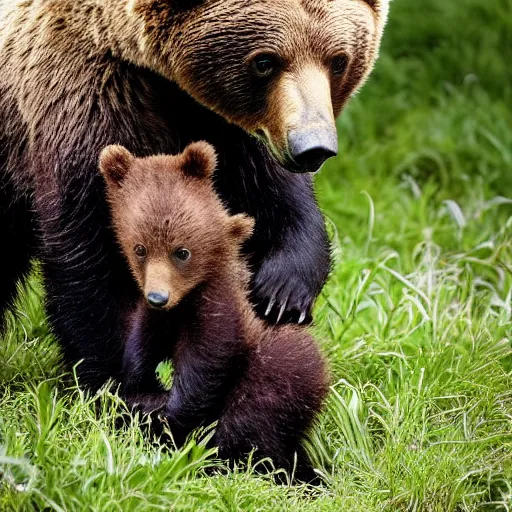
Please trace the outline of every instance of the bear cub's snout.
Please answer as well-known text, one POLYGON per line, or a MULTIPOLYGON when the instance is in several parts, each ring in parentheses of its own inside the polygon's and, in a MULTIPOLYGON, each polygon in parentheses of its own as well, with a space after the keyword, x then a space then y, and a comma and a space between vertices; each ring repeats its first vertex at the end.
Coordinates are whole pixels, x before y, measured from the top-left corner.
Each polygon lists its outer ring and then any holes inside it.
POLYGON ((151 291, 147 293, 146 298, 149 305, 155 308, 159 309, 164 307, 168 303, 169 299, 169 292, 160 290, 156 291, 151 291))

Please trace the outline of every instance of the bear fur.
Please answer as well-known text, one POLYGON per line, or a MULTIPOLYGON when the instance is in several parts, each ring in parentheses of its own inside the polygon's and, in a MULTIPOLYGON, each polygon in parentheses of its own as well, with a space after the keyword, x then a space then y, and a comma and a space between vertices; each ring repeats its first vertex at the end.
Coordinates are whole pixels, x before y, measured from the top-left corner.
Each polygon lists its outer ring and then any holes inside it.
POLYGON ((8 0, 0 3, 0 236, 6 248, 5 269, 0 278, 0 314, 10 305, 18 282, 26 277, 32 258, 39 258, 46 290, 46 310, 52 328, 70 365, 82 360, 77 372, 82 383, 96 389, 109 378, 119 378, 129 316, 138 295, 110 226, 103 181, 97 167, 99 151, 108 144, 122 144, 137 156, 176 153, 193 140, 207 140, 217 148, 222 170, 215 177, 215 187, 232 214, 247 213, 257 221, 252 236, 243 247, 252 269, 251 298, 259 314, 272 322, 310 321, 311 307, 325 280, 330 266, 329 249, 324 223, 315 201, 310 174, 291 171, 313 170, 326 154, 334 154, 337 141, 334 120, 374 66, 387 13, 388 0, 195 0, 8 0), (304 160, 296 148, 316 141, 304 160))
POLYGON ((109 146, 101 154, 100 169, 107 183, 107 191, 117 238, 142 293, 134 312, 125 348, 123 370, 124 392, 128 401, 150 412, 157 409, 169 423, 175 440, 181 443, 194 427, 219 420, 215 438, 221 458, 237 461, 255 448, 257 458, 272 458, 274 465, 292 471, 297 453, 296 475, 302 479, 314 476, 301 447, 301 442, 320 410, 328 388, 326 366, 312 338, 304 328, 290 325, 269 326, 255 316, 248 297, 248 271, 239 253, 242 245, 253 231, 253 220, 243 214, 229 215, 214 191, 211 178, 216 162, 215 150, 208 143, 198 142, 188 146, 182 154, 174 156, 153 156, 138 160, 122 146, 109 146), (172 388, 168 394, 157 389, 152 382, 143 380, 164 358, 171 358, 175 369, 172 388))

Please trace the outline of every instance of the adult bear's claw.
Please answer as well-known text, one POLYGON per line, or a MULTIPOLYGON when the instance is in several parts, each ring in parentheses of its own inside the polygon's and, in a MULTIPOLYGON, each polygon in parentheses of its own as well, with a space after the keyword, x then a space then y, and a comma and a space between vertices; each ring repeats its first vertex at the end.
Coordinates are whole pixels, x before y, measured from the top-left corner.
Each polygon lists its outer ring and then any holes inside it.
POLYGON ((279 323, 281 320, 284 312, 286 308, 287 301, 285 301, 281 306, 279 311, 277 319, 277 323, 279 323))
POLYGON ((272 310, 274 306, 276 301, 276 297, 274 296, 272 296, 269 301, 266 309, 264 315, 266 317, 268 317, 272 310))
POLYGON ((257 314, 271 324, 279 324, 290 323, 303 324, 310 323, 312 319, 311 314, 312 305, 323 283, 317 283, 301 278, 308 275, 304 268, 293 268, 293 263, 275 256, 264 262, 253 278, 253 284, 252 298, 257 314))

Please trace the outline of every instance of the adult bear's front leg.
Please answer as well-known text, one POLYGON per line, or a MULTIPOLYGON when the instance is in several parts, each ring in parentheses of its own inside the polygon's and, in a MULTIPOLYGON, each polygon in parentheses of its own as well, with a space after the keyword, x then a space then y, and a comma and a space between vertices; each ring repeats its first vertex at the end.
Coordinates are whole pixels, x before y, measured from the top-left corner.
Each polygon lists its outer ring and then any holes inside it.
POLYGON ((221 158, 217 179, 218 190, 235 213, 246 212, 256 219, 255 233, 245 247, 253 271, 252 296, 257 312, 271 322, 295 322, 303 323, 311 321, 311 309, 325 282, 330 268, 330 249, 324 221, 315 199, 311 174, 296 174, 285 170, 272 159, 263 145, 246 135, 238 133, 229 137, 221 158), (243 140, 236 147, 232 142, 238 138, 243 140))
MULTIPOLYGON (((276 211, 268 218, 259 222, 269 222, 265 229, 269 230, 268 251, 266 255, 254 253, 253 259, 255 271, 252 282, 252 296, 257 312, 271 322, 281 323, 288 322, 309 323, 312 319, 311 313, 313 304, 325 283, 330 267, 330 251, 324 221, 314 199, 310 175, 290 175, 288 185, 282 183, 281 200, 276 205, 276 211)), ((264 246, 265 242, 256 237, 252 242, 252 247, 264 246)))

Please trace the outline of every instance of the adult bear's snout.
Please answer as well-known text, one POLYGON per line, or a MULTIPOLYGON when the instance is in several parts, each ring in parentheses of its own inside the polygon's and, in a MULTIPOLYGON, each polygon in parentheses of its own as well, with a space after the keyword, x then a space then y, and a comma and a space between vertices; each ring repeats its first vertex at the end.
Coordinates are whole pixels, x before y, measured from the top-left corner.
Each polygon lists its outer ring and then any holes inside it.
POLYGON ((338 151, 338 141, 335 129, 318 129, 303 131, 291 131, 288 137, 288 145, 290 156, 298 172, 312 172, 317 171, 326 160, 336 155, 338 151))
POLYGON ((284 73, 278 81, 269 101, 271 116, 267 118, 262 131, 269 146, 279 162, 287 169, 294 172, 316 172, 328 158, 336 155, 338 151, 338 139, 333 108, 330 75, 323 67, 310 63, 297 70, 284 73))

